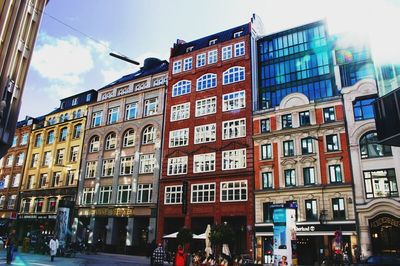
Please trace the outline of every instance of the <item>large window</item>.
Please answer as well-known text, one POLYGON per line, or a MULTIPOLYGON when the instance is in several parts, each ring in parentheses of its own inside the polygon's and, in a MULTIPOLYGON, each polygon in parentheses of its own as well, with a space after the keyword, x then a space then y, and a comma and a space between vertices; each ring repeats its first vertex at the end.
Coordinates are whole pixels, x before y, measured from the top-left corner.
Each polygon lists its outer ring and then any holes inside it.
POLYGON ((290 114, 286 114, 281 116, 282 122, 282 129, 291 128, 292 128, 292 115, 290 114))
POLYGON ((346 218, 345 211, 345 203, 343 198, 333 198, 332 201, 333 214, 333 218, 336 220, 344 219, 346 218))
POLYGON ((83 191, 82 198, 82 202, 81 202, 83 205, 88 204, 92 204, 94 199, 94 196, 95 188, 84 188, 83 191))
POLYGON ((16 166, 22 166, 24 162, 25 156, 25 154, 26 153, 22 152, 18 154, 16 158, 16 166))
POLYGON ((120 175, 130 175, 133 173, 134 161, 134 157, 132 156, 128 156, 130 157, 121 157, 120 164, 120 175))
POLYGON ((272 151, 271 144, 264 144, 260 146, 261 150, 261 160, 273 159, 272 158, 272 151))
POLYGON ((151 98, 153 99, 149 99, 145 100, 144 107, 144 116, 149 116, 157 114, 158 108, 158 98, 151 98))
POLYGON ((98 112, 93 112, 92 115, 91 127, 97 127, 101 125, 102 115, 103 114, 102 111, 96 111, 98 112))
POLYGON ((10 179, 10 175, 6 175, 3 180, 4 185, 3 188, 5 188, 9 187, 10 179))
POLYGON ((329 168, 329 172, 330 182, 333 183, 342 183, 343 181, 342 173, 340 165, 330 165, 329 168))
POLYGON ((137 117, 137 104, 136 102, 134 103, 130 103, 126 105, 125 110, 125 120, 129 120, 134 119, 137 117))
POLYGON ((187 156, 184 156, 180 157, 168 158, 168 175, 175 175, 186 174, 187 172, 187 168, 188 158, 187 156))
POLYGON ((332 135, 327 135, 326 138, 327 151, 329 152, 334 151, 338 151, 339 149, 339 139, 337 134, 330 134, 332 135))
POLYGON ((70 148, 70 158, 69 158, 70 160, 68 161, 73 162, 77 162, 79 153, 79 146, 74 146, 70 148))
POLYGON ((200 203, 211 202, 215 202, 215 183, 206 183, 202 184, 193 184, 191 187, 191 203, 200 203))
POLYGON ((198 144, 203 143, 212 142, 216 141, 216 125, 215 123, 213 124, 209 124, 198 126, 195 127, 195 129, 194 144, 198 144))
POLYGON ((40 134, 36 134, 35 137, 35 147, 40 147, 42 144, 42 134, 38 133, 40 134))
POLYGON ((154 170, 155 158, 154 154, 144 154, 140 156, 140 161, 139 172, 140 174, 153 173, 154 170))
POLYGON ((49 175, 45 174, 40 174, 38 188, 45 188, 47 184, 47 176, 49 175))
POLYGON ((174 74, 178 73, 182 71, 182 61, 180 60, 176 61, 174 61, 173 64, 173 68, 172 73, 174 74))
POLYGON ((223 170, 230 170, 237 169, 246 168, 246 149, 238 149, 234 150, 222 151, 223 163, 222 171, 223 170))
POLYGON ((116 137, 116 133, 114 132, 109 133, 106 137, 105 142, 105 150, 109 150, 114 149, 116 148, 116 144, 117 140, 116 137))
POLYGON ((296 180, 295 169, 286 169, 288 170, 284 170, 285 178, 285 186, 287 187, 296 186, 296 180))
POLYGON ((29 135, 28 133, 24 133, 22 136, 20 143, 20 145, 26 145, 28 143, 28 139, 29 135))
MULTIPOLYGON (((30 167, 33 168, 37 167, 39 158, 39 154, 37 153, 33 154, 32 155, 30 167)), ((62 163, 63 156, 61 159, 61 165, 62 163)), ((63 151, 65 150, 63 149, 62 149, 63 151)), ((59 162, 58 159, 57 162, 59 162)))
POLYGON ((395 171, 394 169, 384 169, 380 170, 364 171, 364 180, 365 184, 366 196, 368 198, 393 197, 397 197, 399 196, 396 178, 395 171))
POLYGON ((169 146, 170 148, 174 147, 187 146, 189 141, 189 129, 187 128, 178 130, 170 131, 169 134, 169 146))
POLYGON ((125 204, 130 202, 130 200, 132 189, 131 185, 120 185, 118 186, 117 203, 120 204, 125 204))
POLYGON ((374 117, 373 103, 376 99, 376 97, 371 97, 373 98, 358 99, 353 102, 353 107, 354 117, 356 121, 369 119, 373 119, 374 117))
POLYGON ((221 202, 238 201, 247 201, 247 181, 245 180, 239 180, 241 181, 221 182, 220 187, 221 185, 221 202))
POLYGON ((187 119, 190 117, 190 104, 189 102, 181 104, 172 106, 171 109, 171 114, 170 121, 177 121, 187 119))
POLYGON ((52 130, 48 132, 47 135, 46 144, 52 144, 54 141, 54 131, 52 130))
POLYGON ((294 156, 294 141, 292 140, 287 140, 289 141, 284 141, 283 144, 284 155, 285 157, 294 156))
POLYGON ((222 48, 222 60, 227 60, 232 58, 232 45, 228 45, 230 46, 226 46, 222 48))
POLYGON ((300 112, 299 114, 299 118, 300 126, 305 126, 310 125, 310 112, 308 111, 303 111, 305 112, 300 112))
POLYGON ((14 157, 15 156, 11 155, 7 157, 6 162, 6 166, 11 167, 13 165, 14 157))
POLYGON ((262 175, 262 188, 265 189, 272 189, 273 187, 273 177, 272 172, 263 172, 262 175))
POLYGON ((196 117, 202 116, 210 114, 216 113, 216 97, 209 97, 211 98, 207 98, 199 100, 196 101, 196 117))
POLYGON ((135 131, 133 129, 129 129, 124 133, 123 138, 123 147, 131 147, 135 145, 135 131))
POLYGON ((237 66, 230 68, 224 72, 223 73, 223 85, 231 84, 232 83, 241 81, 245 80, 245 69, 244 67, 240 67, 237 66))
POLYGON ((208 54, 208 64, 212 64, 217 62, 218 60, 218 50, 211 50, 213 51, 209 51, 208 54))
POLYGON ((90 141, 89 144, 89 152, 98 152, 100 147, 100 141, 99 136, 93 136, 90 141))
POLYGON ((76 124, 75 126, 74 124, 73 134, 72 138, 75 139, 79 138, 81 134, 82 125, 80 124, 76 124))
POLYGON ((363 135, 360 139, 360 144, 359 142, 360 147, 361 159, 372 158, 388 156, 392 155, 391 147, 390 146, 382 145, 378 144, 378 139, 376 131, 371 131, 363 135))
POLYGON ((240 119, 225 121, 222 123, 223 129, 223 140, 236 138, 245 137, 246 135, 246 119, 244 118, 240 119))
POLYGON ((67 133, 68 131, 67 127, 65 127, 61 129, 59 135, 59 139, 60 143, 62 141, 66 141, 67 137, 67 133))
POLYGON ((172 97, 174 97, 190 93, 191 91, 191 81, 187 80, 181 80, 173 85, 172 90, 172 97))
POLYGON ((86 169, 85 178, 94 178, 96 177, 97 167, 97 161, 91 161, 86 163, 86 169))
POLYGON ((301 139, 302 153, 304 155, 308 154, 312 154, 313 152, 313 139, 308 137, 309 138, 305 138, 301 139))
POLYGON ((272 222, 273 220, 273 211, 274 209, 272 208, 273 202, 264 202, 263 205, 263 222, 268 223, 272 222))
POLYGON ((305 200, 306 216, 306 220, 309 221, 314 221, 318 220, 317 209, 317 201, 314 199, 310 199, 312 200, 305 200))
POLYGON ((330 122, 334 122, 335 120, 335 108, 333 107, 329 107, 327 108, 323 108, 323 112, 324 122, 326 123, 330 122))
POLYGON ((48 199, 47 208, 47 212, 50 212, 51 213, 56 211, 57 199, 58 198, 50 198, 48 199))
POLYGON ((31 199, 29 198, 24 199, 22 201, 21 208, 21 212, 26 213, 28 213, 30 209, 30 207, 31 199))
POLYGON ((139 184, 138 186, 137 199, 137 203, 151 203, 152 197, 152 184, 139 184))
POLYGON ((236 43, 234 46, 235 50, 235 57, 241 56, 245 54, 245 43, 243 42, 238 42, 240 43, 236 43))
POLYGON ((21 175, 19 172, 18 174, 14 174, 12 182, 12 187, 19 187, 21 179, 21 175))
POLYGON ((245 103, 245 91, 238 91, 240 92, 236 92, 225 94, 223 96, 223 110, 224 112, 227 111, 235 110, 243 108, 245 108, 246 104, 245 103))
POLYGON ((205 65, 206 63, 206 54, 204 53, 202 54, 198 54, 196 58, 196 67, 200 67, 205 65))
POLYGON ((112 186, 101 186, 100 189, 99 197, 98 202, 100 204, 109 204, 111 200, 112 190, 112 186))
POLYGON ((187 71, 192 69, 192 61, 193 61, 192 57, 188 58, 185 58, 183 61, 183 71, 187 71))
POLYGON ((271 131, 270 120, 269 118, 265 119, 260 120, 260 123, 261 133, 266 133, 271 131))
POLYGON ((113 176, 114 172, 115 160, 113 159, 105 159, 107 160, 103 160, 102 175, 102 176, 106 177, 110 177, 113 176))
POLYGON ((149 125, 143 130, 142 137, 142 144, 149 144, 154 143, 156 135, 156 131, 154 126, 150 125, 149 125))
POLYGON ((49 166, 51 162, 51 152, 49 151, 45 152, 44 151, 44 156, 42 164, 42 166, 49 166))
POLYGON ((303 168, 304 185, 314 185, 315 183, 315 168, 313 167, 305 167, 307 168, 303 168))
POLYGON ((215 151, 214 153, 210 153, 200 154, 194 155, 193 160, 193 168, 194 173, 198 173, 215 171, 215 151))
POLYGON ((202 75, 200 78, 197 79, 197 85, 196 90, 198 91, 207 90, 205 89, 215 88, 217 85, 217 75, 215 74, 210 73, 202 75))
POLYGON ((182 201, 182 185, 178 185, 176 186, 166 186, 165 189, 165 196, 164 203, 167 204, 180 204, 182 201))
POLYGON ((44 199, 42 198, 36 198, 34 204, 35 204, 34 207, 34 212, 37 213, 41 213, 43 208, 44 199))

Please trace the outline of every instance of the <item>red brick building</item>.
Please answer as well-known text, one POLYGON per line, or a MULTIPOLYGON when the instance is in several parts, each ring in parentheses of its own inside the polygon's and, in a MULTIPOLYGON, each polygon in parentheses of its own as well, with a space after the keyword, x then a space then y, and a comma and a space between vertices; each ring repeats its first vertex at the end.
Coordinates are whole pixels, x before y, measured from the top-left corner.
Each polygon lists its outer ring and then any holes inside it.
POLYGON ((165 127, 163 138, 162 174, 160 180, 157 240, 161 241, 164 235, 176 232, 183 227, 189 228, 196 234, 204 233, 208 224, 218 224, 226 222, 233 227, 236 233, 236 245, 230 249, 233 254, 251 253, 254 220, 253 181, 252 100, 252 73, 251 50, 253 43, 254 21, 246 24, 187 43, 179 40, 171 50, 168 90, 166 98, 165 127))

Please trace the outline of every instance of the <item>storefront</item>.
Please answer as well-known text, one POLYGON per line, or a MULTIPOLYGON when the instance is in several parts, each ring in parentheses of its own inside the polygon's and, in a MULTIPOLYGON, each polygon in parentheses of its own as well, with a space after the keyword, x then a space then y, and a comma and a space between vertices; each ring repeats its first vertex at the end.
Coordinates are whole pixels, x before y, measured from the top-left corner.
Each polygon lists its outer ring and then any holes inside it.
POLYGON ((373 254, 400 254, 400 220, 399 218, 389 214, 381 214, 369 220, 369 223, 371 238, 373 254))

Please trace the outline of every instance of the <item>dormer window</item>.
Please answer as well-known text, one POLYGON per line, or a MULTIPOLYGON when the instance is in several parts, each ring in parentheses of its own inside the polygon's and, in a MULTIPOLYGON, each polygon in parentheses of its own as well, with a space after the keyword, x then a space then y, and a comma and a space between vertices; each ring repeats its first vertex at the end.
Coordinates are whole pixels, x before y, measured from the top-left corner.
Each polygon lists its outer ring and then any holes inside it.
POLYGON ((191 46, 189 47, 186 48, 186 53, 193 51, 194 46, 191 46))
POLYGON ((238 38, 238 37, 242 36, 243 32, 244 31, 237 31, 239 32, 235 32, 233 36, 234 38, 238 38))
POLYGON ((214 45, 216 44, 217 40, 218 39, 213 39, 209 41, 209 46, 214 45))
POLYGON ((75 98, 73 99, 72 100, 72 106, 73 106, 77 105, 78 99, 79 98, 75 98))

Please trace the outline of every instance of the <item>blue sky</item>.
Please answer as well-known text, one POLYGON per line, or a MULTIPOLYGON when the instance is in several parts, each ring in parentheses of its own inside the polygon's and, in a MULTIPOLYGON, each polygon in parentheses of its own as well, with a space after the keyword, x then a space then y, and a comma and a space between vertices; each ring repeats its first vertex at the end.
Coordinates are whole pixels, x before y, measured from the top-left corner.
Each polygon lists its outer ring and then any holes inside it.
POLYGON ((170 48, 177 38, 189 41, 226 29, 249 22, 253 13, 257 14, 263 22, 266 35, 275 32, 323 18, 327 19, 330 32, 356 31, 368 34, 376 39, 386 39, 375 43, 378 50, 385 51, 381 58, 397 58, 400 41, 391 31, 400 24, 400 1, 390 0, 339 0, 335 1, 321 0, 211 0, 194 1, 171 0, 50 0, 45 12, 40 29, 26 83, 20 115, 21 120, 27 115, 39 116, 47 113, 58 107, 60 99, 90 89, 98 89, 119 77, 137 70, 136 66, 118 60, 108 55, 110 51, 120 52, 140 62, 150 56, 168 59, 170 48), (54 20, 52 16, 101 42, 96 42, 54 20))

